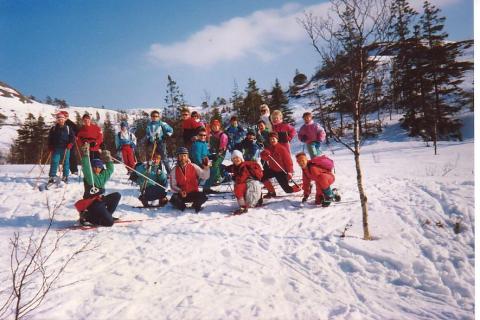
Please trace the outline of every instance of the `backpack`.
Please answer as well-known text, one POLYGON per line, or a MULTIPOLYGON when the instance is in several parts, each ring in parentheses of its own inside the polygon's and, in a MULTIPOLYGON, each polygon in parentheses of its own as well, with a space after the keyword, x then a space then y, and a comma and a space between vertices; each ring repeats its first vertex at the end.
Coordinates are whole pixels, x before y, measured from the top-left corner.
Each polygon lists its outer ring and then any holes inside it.
POLYGON ((325 155, 319 155, 321 156, 317 156, 311 159, 311 162, 312 164, 324 169, 330 171, 334 168, 334 164, 333 160, 332 160, 325 155))
POLYGON ((258 203, 261 198, 262 190, 262 185, 259 181, 253 180, 248 180, 246 184, 247 184, 247 187, 245 195, 245 201, 248 207, 255 207, 258 203))
POLYGON ((246 163, 246 167, 249 172, 251 177, 255 180, 260 181, 263 177, 263 172, 262 168, 257 162, 253 161, 245 161, 246 163))

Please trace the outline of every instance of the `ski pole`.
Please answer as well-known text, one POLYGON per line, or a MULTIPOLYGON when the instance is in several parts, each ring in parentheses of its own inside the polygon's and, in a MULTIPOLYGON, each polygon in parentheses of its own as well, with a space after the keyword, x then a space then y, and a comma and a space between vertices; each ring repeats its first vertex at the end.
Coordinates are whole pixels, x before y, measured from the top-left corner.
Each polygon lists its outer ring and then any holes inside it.
POLYGON ((62 178, 64 175, 63 171, 64 167, 64 164, 66 156, 66 154, 68 149, 69 148, 65 147, 65 152, 64 150, 63 158, 58 168, 59 168, 60 172, 62 174, 62 178))
MULTIPOLYGON (((75 139, 74 143, 76 148, 77 154, 77 161, 80 160, 80 165, 81 163, 81 153, 78 146, 76 139, 75 139)), ((81 170, 77 173, 79 173, 79 182, 78 180, 79 184, 81 182, 81 178, 82 170, 81 170)), ((78 161, 77 164, 78 166, 78 161)))
POLYGON ((161 185, 155 181, 141 173, 133 168, 130 167, 123 162, 119 160, 114 157, 112 157, 112 160, 116 161, 116 162, 124 165, 129 169, 135 172, 141 176, 167 191, 169 190, 165 187, 161 185))
MULTIPOLYGON (((278 162, 270 155, 268 155, 270 159, 272 159, 277 166, 288 176, 288 174, 278 162)), ((301 187, 292 179, 294 178, 291 178, 290 181, 292 181, 294 185, 298 187, 299 188, 301 187)))
POLYGON ((47 163, 48 163, 51 158, 52 152, 50 151, 46 160, 44 164, 43 165, 42 167, 41 165, 41 170, 36 180, 34 187, 34 189, 37 189, 38 184, 40 177, 43 173, 47 163))

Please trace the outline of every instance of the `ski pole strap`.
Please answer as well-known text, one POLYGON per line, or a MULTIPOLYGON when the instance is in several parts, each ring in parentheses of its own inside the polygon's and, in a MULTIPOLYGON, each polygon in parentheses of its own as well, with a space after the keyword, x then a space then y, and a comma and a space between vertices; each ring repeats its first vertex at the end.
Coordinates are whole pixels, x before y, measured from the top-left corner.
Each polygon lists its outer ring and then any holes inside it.
POLYGON ((135 172, 146 179, 150 181, 156 185, 162 188, 167 191, 169 190, 165 187, 161 185, 155 181, 141 173, 134 169, 130 167, 121 161, 113 157, 112 156, 112 160, 113 160, 119 163, 124 165, 129 169, 135 172))

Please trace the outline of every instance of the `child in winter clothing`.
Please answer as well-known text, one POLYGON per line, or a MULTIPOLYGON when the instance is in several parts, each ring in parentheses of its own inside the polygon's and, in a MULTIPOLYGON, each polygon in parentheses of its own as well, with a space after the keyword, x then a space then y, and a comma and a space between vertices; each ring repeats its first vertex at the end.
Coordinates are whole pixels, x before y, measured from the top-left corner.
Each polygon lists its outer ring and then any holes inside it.
POLYGON ((296 155, 297 162, 302 169, 303 186, 304 194, 302 202, 306 202, 311 192, 311 181, 315 181, 316 189, 315 204, 320 205, 324 207, 329 206, 334 197, 333 190, 332 192, 331 186, 335 180, 335 178, 332 172, 314 164, 311 160, 308 159, 305 153, 301 152, 296 155))
POLYGON ((204 193, 217 193, 211 187, 222 181, 222 176, 220 167, 225 157, 226 152, 228 145, 229 140, 227 134, 221 130, 221 124, 219 120, 213 119, 210 124, 211 133, 209 143, 209 147, 210 153, 209 157, 212 161, 210 169, 210 178, 206 182, 203 189, 204 193))
POLYGON ((136 183, 141 187, 141 194, 139 197, 139 199, 145 207, 149 207, 149 201, 159 200, 159 205, 163 206, 168 203, 166 188, 167 186, 167 176, 166 171, 161 162, 161 156, 158 154, 154 156, 153 162, 148 167, 143 164, 137 165, 136 169, 139 173, 144 175, 151 179, 150 181, 141 175, 137 175, 136 183), (151 180, 155 181, 157 183, 163 187, 163 188, 155 184, 151 180))
POLYGON ((245 139, 234 147, 236 151, 237 150, 241 151, 243 155, 243 158, 247 161, 255 161, 259 160, 259 157, 260 147, 255 140, 255 133, 253 130, 249 130, 245 139))
POLYGON ((208 147, 208 143, 206 141, 207 136, 206 131, 203 127, 199 132, 197 136, 197 138, 193 143, 189 154, 192 161, 194 163, 199 166, 203 166, 202 165, 207 157, 207 161, 210 154, 208 147))
POLYGON ((262 104, 260 107, 260 120, 263 121, 268 131, 271 132, 273 128, 272 125, 272 123, 270 117, 270 110, 267 104, 262 104))
POLYGON ((259 120, 257 123, 257 129, 256 138, 257 142, 261 148, 265 148, 269 146, 269 134, 271 131, 267 129, 265 122, 263 120, 259 120))
POLYGON ((289 182, 292 178, 293 174, 293 163, 289 151, 283 145, 278 142, 278 132, 271 132, 269 136, 270 138, 270 146, 260 153, 260 157, 268 164, 264 166, 264 173, 262 181, 268 192, 265 198, 271 198, 276 197, 275 189, 269 179, 274 177, 278 182, 284 191, 288 193, 298 192, 302 189, 297 185, 290 187, 289 182))
POLYGON ((89 222, 95 225, 111 226, 117 218, 112 216, 120 200, 121 196, 118 192, 112 193, 104 196, 105 190, 105 185, 113 173, 114 167, 109 150, 103 150, 102 154, 103 159, 106 163, 106 170, 103 166, 104 164, 102 160, 95 158, 90 163, 89 150, 89 145, 86 144, 81 147, 83 155, 81 160, 84 177, 84 192, 83 199, 78 201, 75 205, 80 214, 80 223, 89 222))
POLYGON ((325 131, 320 125, 312 120, 312 115, 309 111, 303 114, 303 118, 305 123, 300 129, 298 135, 299 140, 307 145, 307 149, 310 156, 310 158, 321 155, 322 153, 320 143, 324 141, 326 136, 325 131))
POLYGON ((131 170, 128 167, 134 168, 136 162, 134 152, 136 145, 137 140, 134 134, 129 131, 128 123, 125 121, 121 121, 120 126, 121 130, 119 131, 115 137, 115 143, 117 151, 121 152, 123 161, 127 166, 128 175, 131 170))
POLYGON ((66 119, 64 113, 60 112, 56 115, 57 123, 50 129, 48 137, 48 147, 51 154, 51 162, 49 176, 49 183, 53 183, 56 176, 57 171, 60 161, 63 165, 63 175, 62 180, 67 183, 70 169, 69 166, 70 151, 72 148, 75 140, 74 131, 69 128, 65 123, 66 119))
POLYGON ((95 158, 100 158, 100 149, 103 142, 103 134, 101 128, 95 124, 91 122, 91 118, 89 114, 84 114, 82 118, 83 124, 82 128, 78 131, 77 138, 77 146, 83 146, 85 142, 89 144, 90 148, 90 158, 91 160, 95 158))
POLYGON ((205 193, 199 191, 198 179, 205 180, 209 178, 209 169, 208 165, 203 165, 203 169, 197 165, 190 162, 188 155, 188 149, 184 147, 180 147, 177 151, 177 165, 172 170, 170 174, 170 184, 171 188, 174 193, 171 198, 170 201, 174 207, 182 211, 186 209, 186 203, 193 202, 192 206, 197 214, 202 208, 202 204, 208 199, 205 193))
POLYGON ((164 122, 160 120, 160 113, 155 110, 150 113, 151 119, 147 125, 146 132, 146 146, 147 154, 146 159, 151 161, 153 157, 152 153, 154 148, 156 153, 161 155, 162 161, 168 173, 170 172, 170 169, 167 157, 166 146, 166 138, 173 135, 173 130, 171 126, 164 122))
POLYGON ((230 120, 230 126, 226 128, 225 133, 227 133, 228 137, 228 149, 231 153, 234 150, 234 146, 242 141, 245 137, 246 132, 245 131, 243 127, 242 127, 238 124, 238 120, 236 116, 232 116, 230 120))
POLYGON ((262 178, 263 174, 261 166, 256 161, 245 161, 242 154, 239 150, 234 150, 232 154, 232 165, 225 167, 227 171, 233 173, 233 178, 235 183, 234 188, 234 194, 240 207, 234 214, 242 214, 248 211, 248 207, 254 207, 262 204, 261 191, 261 185, 258 180, 262 178))
POLYGON ((283 123, 283 113, 279 110, 275 110, 272 114, 273 131, 278 133, 278 141, 281 145, 285 146, 290 155, 290 141, 295 137, 296 133, 295 128, 287 123, 283 123))

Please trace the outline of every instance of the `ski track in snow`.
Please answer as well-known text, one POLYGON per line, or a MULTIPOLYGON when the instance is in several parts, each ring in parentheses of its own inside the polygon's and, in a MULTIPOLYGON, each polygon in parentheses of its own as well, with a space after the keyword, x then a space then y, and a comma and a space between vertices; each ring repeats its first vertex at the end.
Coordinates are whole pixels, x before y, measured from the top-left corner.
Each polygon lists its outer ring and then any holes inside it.
MULTIPOLYGON (((93 237, 95 247, 74 260, 41 307, 32 314, 32 319, 343 319, 474 319, 474 206, 473 141, 461 144, 445 143, 441 145, 439 156, 433 157, 431 149, 414 142, 399 143, 398 149, 388 142, 364 146, 362 161, 369 204, 370 226, 374 241, 362 241, 361 210, 356 187, 352 155, 338 150, 333 157, 336 162, 336 184, 345 202, 322 208, 309 205, 297 207, 302 197, 292 195, 266 201, 266 205, 240 216, 226 217, 237 207, 231 197, 212 197, 198 216, 190 208, 183 212, 174 211, 169 205, 163 208, 146 210, 131 208, 139 204, 136 188, 128 184, 123 166, 117 166, 106 192, 121 192, 122 198, 115 215, 121 218, 146 220, 84 231, 72 230, 67 232, 53 263, 57 265, 81 244, 93 237), (453 228, 457 218, 462 218, 462 232, 455 235, 453 228), (455 168, 443 176, 446 166, 454 161, 460 155, 455 168), (344 239, 339 237, 347 223, 354 223, 344 239), (440 221, 444 227, 435 226, 440 221)), ((6 283, 9 276, 9 239, 15 230, 26 236, 32 231, 41 232, 48 224, 47 197, 51 203, 60 203, 63 195, 65 199, 56 217, 53 228, 71 225, 78 216, 72 204, 83 194, 83 186, 74 176, 70 184, 42 192, 33 189, 40 168, 28 173, 32 166, 10 165, 0 167, 0 249, 3 254, 0 282, 6 283)), ((59 231, 52 231, 48 239, 52 242, 59 231)))

